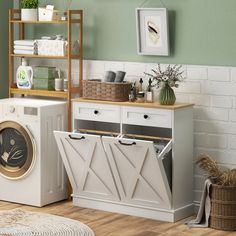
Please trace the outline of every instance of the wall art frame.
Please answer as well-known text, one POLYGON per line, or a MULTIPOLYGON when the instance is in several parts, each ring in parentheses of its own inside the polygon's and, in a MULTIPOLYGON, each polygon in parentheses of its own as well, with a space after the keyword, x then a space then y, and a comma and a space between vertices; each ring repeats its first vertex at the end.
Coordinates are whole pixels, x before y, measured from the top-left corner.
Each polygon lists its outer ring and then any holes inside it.
POLYGON ((169 37, 168 14, 168 10, 165 8, 136 8, 136 21, 137 43, 137 53, 141 55, 150 55, 169 56, 169 37))

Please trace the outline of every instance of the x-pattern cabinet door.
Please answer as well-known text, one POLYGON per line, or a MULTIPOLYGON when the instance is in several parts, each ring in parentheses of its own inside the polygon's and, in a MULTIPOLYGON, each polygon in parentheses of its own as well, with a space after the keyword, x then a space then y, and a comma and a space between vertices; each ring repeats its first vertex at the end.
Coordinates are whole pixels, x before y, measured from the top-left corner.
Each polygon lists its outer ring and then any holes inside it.
POLYGON ((171 193, 170 188, 162 160, 163 159, 158 157, 152 141, 148 141, 129 139, 121 139, 110 137, 102 137, 103 142, 106 150, 117 185, 122 201, 129 203, 157 208, 171 209, 171 193))
POLYGON ((98 198, 110 200, 120 200, 120 199, 113 176, 107 156, 104 150, 100 136, 96 135, 80 134, 56 131, 54 131, 58 147, 68 175, 70 181, 73 189, 73 194, 81 197, 85 197, 98 198))

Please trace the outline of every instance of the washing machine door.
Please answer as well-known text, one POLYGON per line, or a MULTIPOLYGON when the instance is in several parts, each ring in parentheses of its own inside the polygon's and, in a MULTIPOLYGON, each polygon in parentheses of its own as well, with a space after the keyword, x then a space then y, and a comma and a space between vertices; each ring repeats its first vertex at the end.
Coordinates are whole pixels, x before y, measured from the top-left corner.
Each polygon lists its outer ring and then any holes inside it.
POLYGON ((30 132, 24 127, 18 123, 14 121, 5 121, 0 123, 0 174, 4 177, 10 179, 19 179, 25 177, 31 170, 33 166, 35 161, 35 157, 34 152, 35 148, 34 141, 30 132))

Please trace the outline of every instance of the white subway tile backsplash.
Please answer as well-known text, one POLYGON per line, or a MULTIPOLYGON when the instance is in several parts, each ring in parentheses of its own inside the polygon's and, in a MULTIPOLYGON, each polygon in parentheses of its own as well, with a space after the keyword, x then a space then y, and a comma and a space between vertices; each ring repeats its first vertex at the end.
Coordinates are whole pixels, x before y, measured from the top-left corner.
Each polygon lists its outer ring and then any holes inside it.
POLYGON ((194 112, 194 118, 198 120, 213 120, 224 121, 228 121, 229 117, 229 113, 228 109, 218 108, 211 108, 195 107, 194 112))
POLYGON ((195 153, 194 157, 196 161, 199 156, 199 155, 203 154, 207 154, 209 155, 219 163, 223 165, 224 166, 235 166, 236 164, 235 158, 236 156, 236 150, 219 149, 215 149, 205 148, 196 147, 194 151, 195 153))
POLYGON ((195 175, 203 175, 206 173, 199 167, 200 166, 196 164, 196 161, 194 164, 194 171, 195 175))
POLYGON ((200 191, 202 190, 204 185, 205 179, 206 178, 201 175, 195 175, 194 178, 195 176, 194 183, 194 189, 200 191))
POLYGON ((218 82, 208 81, 204 81, 204 83, 202 83, 202 92, 203 94, 214 95, 218 95, 226 96, 224 95, 232 96, 236 96, 236 83, 228 82, 218 82))
POLYGON ((185 103, 192 103, 190 101, 189 94, 187 94, 175 93, 176 97, 176 101, 178 102, 185 103))
POLYGON ((109 71, 110 70, 115 72, 118 71, 124 71, 124 63, 122 62, 112 62, 106 61, 105 64, 105 71, 109 71))
MULTIPOLYGON (((72 60, 71 64, 72 62, 72 69, 73 73, 79 73, 79 60, 74 60, 76 59, 72 60)), ((83 64, 83 70, 86 66, 85 65, 86 61, 83 62, 84 66, 83 64)))
POLYGON ((236 108, 236 98, 231 99, 233 100, 233 108, 236 108))
POLYGON ((208 148, 208 147, 211 148, 223 148, 221 149, 227 148, 228 144, 228 139, 227 135, 222 135, 208 134, 207 137, 207 144, 209 144, 205 146, 208 148))
POLYGON ((210 148, 218 148, 223 149, 227 148, 228 142, 227 144, 228 138, 227 140, 227 135, 219 135, 203 133, 195 133, 194 138, 195 142, 195 146, 197 147, 210 148))
POLYGON ((229 132, 227 133, 232 134, 236 134, 236 123, 234 122, 229 122, 229 132))
MULTIPOLYGON (((198 120, 194 120, 194 131, 197 132, 214 133, 220 134, 221 133, 225 133, 229 134, 232 129, 232 127, 230 123, 228 122, 220 122, 214 121, 198 120)), ((236 125, 235 127, 235 132, 236 130, 236 125)))
POLYGON ((207 137, 207 134, 205 133, 195 133, 194 136, 194 146, 203 147, 204 147, 207 139, 206 135, 207 137))
POLYGON ((187 75, 186 73, 187 79, 194 80, 206 80, 207 78, 207 67, 203 66, 187 66, 187 75))
POLYGON ((127 76, 134 76, 143 77, 145 76, 144 72, 146 72, 146 64, 144 63, 134 63, 128 62, 124 64, 124 69, 126 72, 127 76))
POLYGON ((89 60, 85 63, 84 67, 85 65, 85 69, 88 73, 89 74, 104 74, 105 70, 105 62, 103 61, 89 61, 89 60))
POLYGON ((102 74, 87 74, 87 79, 96 79, 103 80, 104 79, 104 75, 102 74))
POLYGON ((206 95, 201 95, 203 94, 198 95, 194 94, 190 94, 192 95, 189 95, 189 102, 194 104, 198 106, 204 106, 209 107, 210 105, 210 96, 206 95))
POLYGON ((236 67, 232 67, 230 70, 231 77, 231 81, 234 82, 236 82, 236 67))
MULTIPOLYGON (((152 69, 157 70, 158 66, 158 63, 146 63, 146 71, 145 72, 152 74, 153 74, 152 69)), ((165 70, 168 65, 164 64, 160 64, 161 68, 161 70, 165 70)))
POLYGON ((230 109, 230 121, 235 122, 236 122, 236 109, 232 109, 231 111, 230 109))
POLYGON ((71 74, 72 80, 72 82, 74 86, 78 86, 79 84, 79 74, 77 73, 73 73, 71 74))
POLYGON ((236 150, 236 135, 230 135, 229 138, 229 148, 232 149, 236 150))
POLYGON ((227 96, 211 96, 211 106, 214 107, 230 108, 232 107, 232 101, 231 97, 227 96))
POLYGON ((228 67, 209 67, 208 70, 208 79, 214 81, 229 81, 230 79, 230 68, 228 67))
MULTIPOLYGON (((43 60, 41 64, 40 62, 41 65, 42 64, 50 66, 54 66, 62 70, 68 69, 68 64, 66 60, 62 59, 60 60, 43 60)), ((40 63, 38 61, 37 64, 38 64, 40 63)), ((75 68, 72 69, 75 70, 75 68)))
POLYGON ((193 94, 197 93, 197 94, 201 92, 201 84, 198 82, 192 82, 185 80, 187 81, 182 82, 178 88, 175 88, 175 91, 179 93, 189 93, 189 94, 193 93, 193 94))

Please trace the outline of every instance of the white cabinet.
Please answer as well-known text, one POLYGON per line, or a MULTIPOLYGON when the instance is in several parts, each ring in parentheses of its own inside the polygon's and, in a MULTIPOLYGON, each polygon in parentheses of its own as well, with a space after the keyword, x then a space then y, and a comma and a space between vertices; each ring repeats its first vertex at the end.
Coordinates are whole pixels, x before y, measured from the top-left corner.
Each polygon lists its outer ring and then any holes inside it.
POLYGON ((173 222, 193 214, 192 184, 193 178, 193 137, 192 104, 177 104, 173 106, 161 106, 157 104, 118 103, 76 99, 73 103, 73 121, 75 132, 71 133, 55 131, 56 140, 73 189, 73 203, 78 206, 128 214, 173 222))

